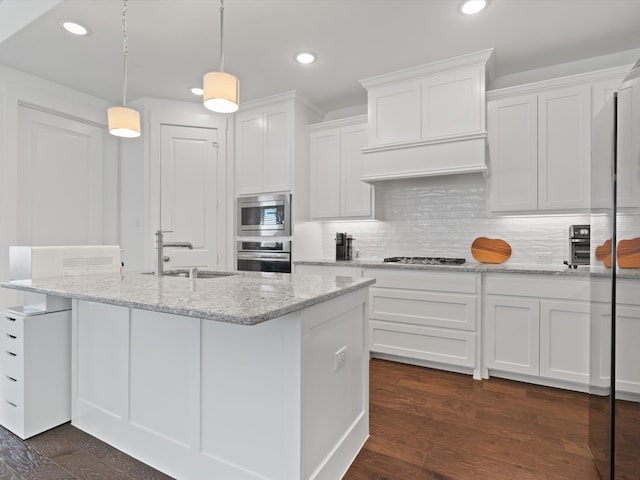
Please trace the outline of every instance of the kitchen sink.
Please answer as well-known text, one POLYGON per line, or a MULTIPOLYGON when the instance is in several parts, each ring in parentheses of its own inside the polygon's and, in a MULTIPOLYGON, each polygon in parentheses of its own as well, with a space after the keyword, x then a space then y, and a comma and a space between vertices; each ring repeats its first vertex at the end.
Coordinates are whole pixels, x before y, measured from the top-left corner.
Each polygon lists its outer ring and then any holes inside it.
MULTIPOLYGON (((201 279, 215 278, 231 276, 236 275, 236 273, 232 272, 213 271, 207 270, 197 270, 196 278, 201 279)), ((166 270, 163 272, 163 276, 168 276, 190 278, 190 269, 174 269, 172 270, 166 270)), ((144 274, 155 275, 155 272, 144 272, 144 274)))

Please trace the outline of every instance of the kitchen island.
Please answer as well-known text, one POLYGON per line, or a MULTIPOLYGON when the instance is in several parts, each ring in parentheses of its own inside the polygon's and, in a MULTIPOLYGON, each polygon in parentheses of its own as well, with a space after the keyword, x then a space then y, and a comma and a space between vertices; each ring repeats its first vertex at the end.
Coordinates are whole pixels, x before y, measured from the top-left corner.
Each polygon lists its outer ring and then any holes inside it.
POLYGON ((4 287, 72 299, 72 424, 177 479, 340 479, 368 436, 368 391, 367 288, 375 280, 305 275, 246 273, 194 280, 132 273, 50 278, 2 283, 4 287))

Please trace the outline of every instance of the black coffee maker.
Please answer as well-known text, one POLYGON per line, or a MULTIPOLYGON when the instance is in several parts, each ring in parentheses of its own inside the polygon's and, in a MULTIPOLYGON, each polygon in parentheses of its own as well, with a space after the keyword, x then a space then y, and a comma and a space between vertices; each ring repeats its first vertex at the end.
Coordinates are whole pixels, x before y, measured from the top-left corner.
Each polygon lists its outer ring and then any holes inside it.
POLYGON ((336 261, 347 261, 352 260, 352 244, 353 240, 352 236, 347 234, 346 232, 342 233, 338 232, 335 239, 336 245, 336 261))

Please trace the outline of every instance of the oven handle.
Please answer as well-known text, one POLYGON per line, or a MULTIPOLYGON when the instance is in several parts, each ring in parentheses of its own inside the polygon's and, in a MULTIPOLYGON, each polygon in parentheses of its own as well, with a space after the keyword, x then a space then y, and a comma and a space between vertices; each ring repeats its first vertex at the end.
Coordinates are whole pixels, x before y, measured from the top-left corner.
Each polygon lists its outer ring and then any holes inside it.
POLYGON ((238 260, 266 260, 282 262, 290 262, 290 255, 286 253, 256 253, 238 252, 237 256, 238 260))

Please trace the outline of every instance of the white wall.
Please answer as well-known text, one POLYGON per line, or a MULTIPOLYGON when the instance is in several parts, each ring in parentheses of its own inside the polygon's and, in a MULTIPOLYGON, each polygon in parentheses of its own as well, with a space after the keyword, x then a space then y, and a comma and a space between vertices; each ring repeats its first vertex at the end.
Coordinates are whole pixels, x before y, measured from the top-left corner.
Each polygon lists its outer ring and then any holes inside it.
MULTIPOLYGON (((17 243, 16 235, 18 218, 17 189, 20 181, 18 163, 18 114, 20 105, 25 105, 105 129, 105 156, 109 159, 105 164, 103 183, 105 203, 103 233, 103 244, 113 244, 118 242, 117 205, 117 172, 116 141, 106 134, 107 117, 106 112, 109 105, 106 101, 4 66, 0 66, 0 84, 2 91, 2 100, 0 104, 0 279, 4 280, 8 279, 8 247, 17 243)), ((0 288, 0 309, 15 304, 18 298, 15 292, 0 288)), ((76 243, 70 237, 69 244, 76 243)))
POLYGON ((436 256, 459 257, 473 261, 470 248, 474 239, 480 236, 505 239, 512 246, 512 255, 508 262, 512 264, 548 263, 550 253, 550 262, 559 265, 568 258, 568 239, 569 225, 590 222, 590 215, 553 215, 497 216, 488 214, 487 186, 482 174, 466 174, 408 180, 382 182, 375 187, 380 221, 344 222, 329 222, 324 224, 322 258, 333 258, 335 254, 335 232, 346 232, 355 236, 354 248, 360 251, 360 257, 366 259, 381 259, 392 256, 436 256))

